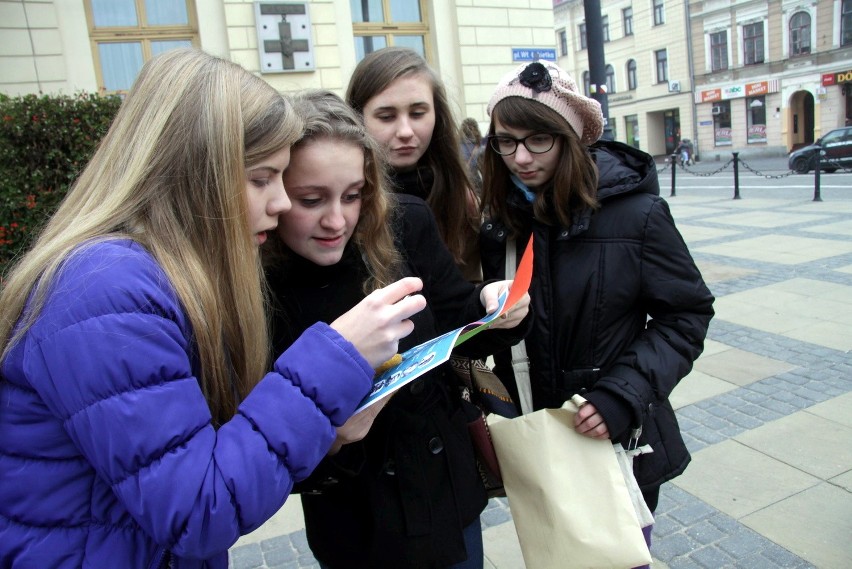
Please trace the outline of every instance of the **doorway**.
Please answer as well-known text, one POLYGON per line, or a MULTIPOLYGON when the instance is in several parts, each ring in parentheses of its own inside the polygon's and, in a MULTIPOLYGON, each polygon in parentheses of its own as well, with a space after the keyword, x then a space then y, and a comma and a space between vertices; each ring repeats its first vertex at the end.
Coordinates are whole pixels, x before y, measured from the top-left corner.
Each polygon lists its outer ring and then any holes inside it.
POLYGON ((788 132, 788 136, 791 151, 814 142, 814 97, 809 91, 797 91, 790 97, 790 116, 791 120, 788 132))

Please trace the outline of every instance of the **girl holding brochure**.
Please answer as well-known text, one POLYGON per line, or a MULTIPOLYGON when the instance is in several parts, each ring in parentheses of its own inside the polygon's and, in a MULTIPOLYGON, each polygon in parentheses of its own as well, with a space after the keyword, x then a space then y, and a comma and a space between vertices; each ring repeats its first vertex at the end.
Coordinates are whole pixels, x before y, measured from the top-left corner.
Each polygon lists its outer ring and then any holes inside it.
MULTIPOLYGON (((291 163, 283 177, 293 208, 281 216, 279 231, 264 247, 265 263, 274 307, 272 327, 275 350, 289 346, 312 322, 333 320, 374 290, 405 275, 421 277, 427 308, 413 317, 415 331, 400 343, 400 352, 475 321, 497 308, 499 295, 510 287, 512 281, 498 281, 476 286, 465 280, 441 239, 429 207, 417 197, 393 194, 388 186, 380 149, 345 102, 331 92, 311 91, 295 97, 294 106, 307 125, 303 137, 293 146, 291 163)), ((483 559, 479 515, 487 501, 467 432, 468 416, 459 395, 457 380, 446 364, 431 370, 385 399, 360 412, 338 430, 338 440, 316 471, 295 490, 301 492, 309 545, 323 568, 436 567, 482 567, 483 559)), ((480 357, 518 342, 526 330, 529 297, 525 295, 510 311, 457 349, 473 357, 480 357)))
POLYGON ((408 318, 425 304, 416 279, 406 279, 387 287, 328 325, 317 322, 268 366, 269 349, 258 247, 277 226, 279 214, 290 207, 281 176, 303 127, 288 101, 262 80, 233 63, 193 49, 177 49, 152 58, 143 67, 99 147, 34 245, 6 276, 0 304, 0 568, 73 568, 86 567, 226 569, 229 546, 273 516, 287 498, 295 481, 305 478, 331 447, 337 433, 370 388, 375 368, 397 351, 397 340, 413 327, 408 318))

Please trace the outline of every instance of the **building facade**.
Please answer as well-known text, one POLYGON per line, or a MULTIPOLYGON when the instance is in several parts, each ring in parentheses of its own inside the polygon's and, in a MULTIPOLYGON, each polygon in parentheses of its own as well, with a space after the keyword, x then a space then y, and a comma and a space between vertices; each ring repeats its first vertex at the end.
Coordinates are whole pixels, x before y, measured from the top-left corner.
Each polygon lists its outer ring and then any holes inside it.
MULTIPOLYGON (((671 155, 681 139, 694 139, 696 126, 692 96, 692 80, 688 56, 689 46, 686 6, 683 2, 660 0, 601 0, 608 109, 608 122, 614 138, 657 156, 671 155)), ((554 17, 560 65, 572 74, 588 95, 595 86, 590 85, 585 13, 583 0, 565 0, 554 3, 554 17)))
POLYGON ((810 143, 832 129, 852 123, 852 0, 755 0, 749 1, 701 0, 689 2, 695 84, 694 97, 698 122, 697 138, 702 142, 706 154, 726 154, 735 150, 744 155, 756 153, 786 153, 795 148, 810 143))
POLYGON ((387 45, 404 45, 420 51, 439 72, 460 117, 471 116, 485 124, 487 100, 502 75, 534 53, 555 54, 551 0, 311 0, 301 1, 181 0, 0 0, 0 92, 11 95, 31 93, 126 92, 145 60, 170 48, 191 45, 236 62, 256 73, 282 92, 325 87, 342 95, 356 63, 368 52, 387 45))

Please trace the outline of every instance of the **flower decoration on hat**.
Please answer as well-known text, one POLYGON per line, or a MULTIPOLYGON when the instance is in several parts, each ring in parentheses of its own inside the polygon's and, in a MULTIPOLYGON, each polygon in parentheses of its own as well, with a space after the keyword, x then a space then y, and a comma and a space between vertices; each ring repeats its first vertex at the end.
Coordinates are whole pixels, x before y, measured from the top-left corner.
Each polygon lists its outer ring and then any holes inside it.
POLYGON ((514 70, 504 75, 498 84, 488 103, 486 110, 489 116, 503 99, 514 97, 534 101, 551 109, 564 119, 579 138, 582 144, 589 145, 599 139, 603 131, 604 122, 601 107, 599 102, 582 94, 573 78, 566 72, 551 62, 541 60, 526 64, 522 64, 514 70))
POLYGON ((520 74, 519 79, 520 83, 538 93, 549 91, 552 85, 552 80, 549 71, 539 62, 530 63, 520 74))

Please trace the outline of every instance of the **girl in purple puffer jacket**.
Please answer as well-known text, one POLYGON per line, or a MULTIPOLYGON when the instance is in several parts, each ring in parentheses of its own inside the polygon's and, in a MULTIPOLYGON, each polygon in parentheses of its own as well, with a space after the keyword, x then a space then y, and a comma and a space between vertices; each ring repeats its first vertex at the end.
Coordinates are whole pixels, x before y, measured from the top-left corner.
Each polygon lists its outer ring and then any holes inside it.
POLYGON ((151 567, 227 567, 227 550, 240 536, 255 529, 279 509, 296 481, 304 479, 327 453, 337 432, 370 388, 374 368, 397 352, 399 339, 413 330, 409 317, 424 307, 419 278, 406 278, 376 291, 334 322, 311 326, 269 367, 263 284, 257 249, 290 205, 281 179, 302 126, 288 102, 263 81, 234 64, 188 48, 165 53, 146 63, 102 144, 34 246, 15 266, 0 297, 0 568, 151 567))

